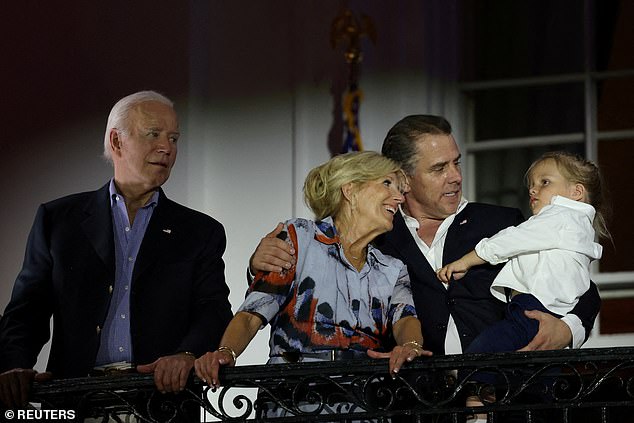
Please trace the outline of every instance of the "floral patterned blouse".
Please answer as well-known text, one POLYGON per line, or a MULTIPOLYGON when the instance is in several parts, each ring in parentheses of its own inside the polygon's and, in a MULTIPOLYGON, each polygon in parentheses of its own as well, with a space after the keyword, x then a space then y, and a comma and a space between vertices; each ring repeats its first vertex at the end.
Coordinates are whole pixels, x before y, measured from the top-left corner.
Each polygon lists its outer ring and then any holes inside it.
POLYGON ((293 219, 285 222, 286 241, 294 246, 296 254, 296 265, 280 273, 260 273, 256 275, 239 310, 258 314, 265 323, 271 323, 270 354, 274 358, 285 352, 312 352, 331 349, 351 349, 364 351, 368 349, 380 349, 389 342, 392 327, 399 319, 409 316, 416 316, 407 268, 400 260, 384 254, 369 244, 366 262, 361 271, 352 266, 344 254, 331 217, 318 222, 302 219, 293 219))

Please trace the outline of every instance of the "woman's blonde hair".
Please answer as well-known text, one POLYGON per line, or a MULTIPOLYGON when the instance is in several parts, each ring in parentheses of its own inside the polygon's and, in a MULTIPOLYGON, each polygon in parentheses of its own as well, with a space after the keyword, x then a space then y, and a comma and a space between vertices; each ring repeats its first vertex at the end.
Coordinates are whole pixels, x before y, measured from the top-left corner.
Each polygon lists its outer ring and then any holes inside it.
POLYGON ((587 195, 588 203, 595 208, 596 214, 593 223, 594 228, 600 238, 612 240, 607 224, 612 211, 608 199, 608 193, 599 168, 594 162, 587 160, 576 154, 564 151, 554 151, 545 153, 530 166, 526 173, 525 178, 528 186, 529 178, 535 166, 546 160, 553 160, 562 176, 571 183, 576 184, 578 183, 584 185, 587 195))
MULTIPOLYGON (((370 151, 354 152, 338 155, 326 162, 312 169, 307 176, 303 188, 305 201, 314 213, 317 221, 329 216, 336 216, 340 211, 343 201, 342 187, 349 183, 360 184, 377 179, 392 173, 402 174, 399 165, 377 152, 370 151)), ((405 184, 404 180, 399 180, 400 185, 405 184)))

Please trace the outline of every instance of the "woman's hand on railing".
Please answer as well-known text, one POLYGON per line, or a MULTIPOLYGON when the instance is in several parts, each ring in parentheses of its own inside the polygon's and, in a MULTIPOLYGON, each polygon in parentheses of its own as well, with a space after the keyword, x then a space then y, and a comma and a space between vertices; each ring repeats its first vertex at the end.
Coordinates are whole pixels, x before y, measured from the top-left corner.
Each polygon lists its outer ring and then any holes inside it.
POLYGON ((396 373, 398 373, 404 362, 412 362, 415 358, 422 356, 431 356, 432 352, 424 349, 418 342, 405 342, 402 346, 397 346, 390 352, 379 352, 372 350, 367 351, 368 356, 375 359, 382 358, 389 358, 389 372, 394 377, 396 373))
POLYGON ((208 352, 196 360, 194 364, 196 375, 205 383, 215 389, 220 386, 218 374, 220 366, 231 365, 229 366, 234 366, 236 361, 236 356, 232 349, 225 347, 221 347, 217 350, 212 352, 208 352))

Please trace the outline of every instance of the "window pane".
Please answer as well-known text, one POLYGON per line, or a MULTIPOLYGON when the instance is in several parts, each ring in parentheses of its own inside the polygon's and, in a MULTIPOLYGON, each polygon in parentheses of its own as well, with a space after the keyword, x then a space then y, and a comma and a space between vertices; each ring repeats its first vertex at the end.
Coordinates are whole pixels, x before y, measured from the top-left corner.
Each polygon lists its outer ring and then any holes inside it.
POLYGON ((601 312, 599 320, 600 326, 600 334, 630 333, 634 332, 634 313, 631 312, 634 308, 634 298, 630 297, 623 298, 602 299, 601 312))
POLYGON ((562 0, 554 1, 542 0, 520 1, 498 0, 470 0, 463 3, 464 11, 463 33, 464 59, 463 79, 469 81, 583 72, 584 67, 584 2, 577 0, 562 0))
MULTIPOLYGON (((467 81, 512 78, 583 72, 585 52, 584 2, 577 0, 560 0, 556 1, 540 0, 525 1, 491 0, 463 0, 463 59, 462 80, 467 81)), ((629 0, 594 0, 590 19, 593 24, 595 58, 594 69, 601 71, 634 68, 634 59, 631 50, 634 34, 631 23, 634 19, 634 3, 629 0)))
POLYGON ((600 71, 609 70, 617 70, 630 68, 634 68, 634 55, 632 55, 632 44, 634 41, 634 33, 632 25, 634 18, 634 3, 630 0, 595 0, 595 18, 596 26, 595 31, 596 69, 600 71))
POLYGON ((476 178, 477 182, 476 191, 476 201, 512 207, 516 207, 521 209, 526 218, 532 214, 528 205, 528 195, 526 186, 524 182, 524 175, 531 163, 546 151, 561 150, 571 151, 583 155, 583 143, 572 144, 528 147, 504 150, 500 150, 475 153, 476 178))
POLYGON ((493 89, 473 92, 473 97, 475 116, 475 141, 481 140, 558 134, 565 133, 584 132, 584 105, 583 84, 577 83, 569 83, 547 86, 515 88, 493 89))
POLYGON ((599 131, 608 131, 630 129, 634 129, 634 77, 611 79, 599 82, 597 99, 598 103, 598 127, 599 131))
POLYGON ((611 246, 609 242, 602 242, 604 249, 603 255, 599 267, 601 272, 634 271, 634 260, 632 260, 632 249, 631 244, 634 237, 634 225, 632 221, 631 213, 634 208, 634 183, 632 183, 632 171, 631 167, 634 162, 634 139, 607 141, 600 141, 598 150, 599 164, 611 195, 611 202, 613 213, 612 218, 608 224, 616 247, 611 246))

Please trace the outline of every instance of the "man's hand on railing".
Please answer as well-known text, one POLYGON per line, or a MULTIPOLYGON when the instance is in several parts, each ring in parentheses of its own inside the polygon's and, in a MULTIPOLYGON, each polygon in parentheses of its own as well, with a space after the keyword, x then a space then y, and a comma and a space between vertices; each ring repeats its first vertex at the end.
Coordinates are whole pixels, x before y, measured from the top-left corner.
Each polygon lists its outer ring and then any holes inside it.
POLYGON ((560 319, 547 313, 536 310, 525 311, 525 316, 539 321, 539 330, 537 334, 530 343, 518 351, 525 351, 548 350, 562 349, 570 345, 572 338, 572 334, 568 325, 560 319))
POLYGON ((195 357, 192 353, 178 353, 173 355, 162 357, 152 363, 137 366, 138 373, 154 374, 154 380, 157 390, 163 393, 172 392, 180 392, 185 388, 189 374, 194 365, 195 357))
POLYGON ((33 380, 40 382, 52 379, 52 374, 48 372, 39 373, 32 369, 26 369, 16 368, 0 374, 0 401, 5 408, 20 408, 27 405, 31 387, 33 380))

